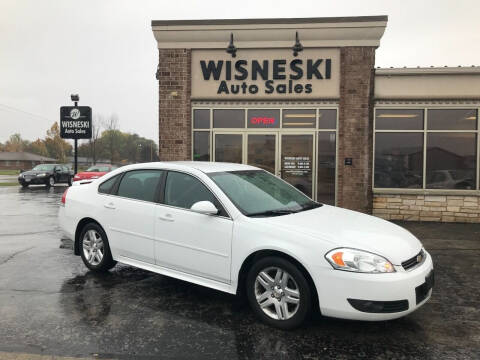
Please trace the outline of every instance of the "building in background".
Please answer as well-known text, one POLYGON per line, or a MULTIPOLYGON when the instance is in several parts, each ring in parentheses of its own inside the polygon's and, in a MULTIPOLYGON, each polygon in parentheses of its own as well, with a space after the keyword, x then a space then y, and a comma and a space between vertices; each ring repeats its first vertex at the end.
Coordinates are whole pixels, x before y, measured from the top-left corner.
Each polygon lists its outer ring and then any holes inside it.
POLYGON ((30 170, 35 166, 39 164, 46 163, 55 163, 58 161, 55 159, 26 152, 0 152, 0 170, 30 170))
POLYGON ((392 219, 436 221, 480 222, 479 179, 478 113, 480 108, 480 67, 410 68, 374 69, 375 53, 387 24, 387 16, 335 18, 159 21, 151 21, 159 52, 159 63, 156 76, 159 82, 159 154, 161 160, 194 160, 239 162, 261 167, 285 179, 315 200, 392 219))

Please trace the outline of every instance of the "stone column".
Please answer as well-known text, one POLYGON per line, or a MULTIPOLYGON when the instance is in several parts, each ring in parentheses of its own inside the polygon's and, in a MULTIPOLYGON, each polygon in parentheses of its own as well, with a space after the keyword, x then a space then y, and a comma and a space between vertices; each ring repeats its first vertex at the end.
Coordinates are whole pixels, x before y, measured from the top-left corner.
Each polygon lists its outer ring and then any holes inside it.
POLYGON ((372 206, 372 180, 373 136, 373 110, 375 47, 342 47, 341 52, 341 65, 340 94, 338 136, 338 179, 337 202, 339 206, 371 214, 372 206), (345 165, 345 158, 352 158, 353 165, 345 165))
POLYGON ((191 104, 190 100, 191 88, 191 49, 159 49, 159 63, 156 76, 159 83, 159 157, 161 161, 180 160, 191 160, 191 104))

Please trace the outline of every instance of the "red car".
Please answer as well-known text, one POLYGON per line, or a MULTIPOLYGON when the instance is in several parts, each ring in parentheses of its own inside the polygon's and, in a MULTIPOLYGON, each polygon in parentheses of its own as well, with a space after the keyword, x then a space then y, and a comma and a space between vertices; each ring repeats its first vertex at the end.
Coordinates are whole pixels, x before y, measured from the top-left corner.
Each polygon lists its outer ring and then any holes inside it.
POLYGON ((87 171, 76 173, 72 181, 76 181, 92 179, 96 179, 117 168, 118 167, 108 164, 98 164, 90 167, 86 170, 87 171))

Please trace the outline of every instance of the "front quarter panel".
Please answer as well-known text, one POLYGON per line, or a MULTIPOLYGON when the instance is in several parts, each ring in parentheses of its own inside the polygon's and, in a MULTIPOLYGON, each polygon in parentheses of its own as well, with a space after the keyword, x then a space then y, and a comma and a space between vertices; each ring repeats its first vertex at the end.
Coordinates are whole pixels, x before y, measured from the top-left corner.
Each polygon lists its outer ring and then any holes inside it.
POLYGON ((326 268, 331 267, 327 262, 323 255, 333 246, 329 241, 315 238, 283 229, 279 229, 267 223, 260 218, 251 218, 241 217, 234 222, 234 230, 232 240, 232 269, 231 267, 232 289, 235 290, 238 288, 239 273, 244 262, 250 255, 256 252, 264 250, 271 250, 281 252, 293 258, 303 265, 310 275, 314 267, 326 268))

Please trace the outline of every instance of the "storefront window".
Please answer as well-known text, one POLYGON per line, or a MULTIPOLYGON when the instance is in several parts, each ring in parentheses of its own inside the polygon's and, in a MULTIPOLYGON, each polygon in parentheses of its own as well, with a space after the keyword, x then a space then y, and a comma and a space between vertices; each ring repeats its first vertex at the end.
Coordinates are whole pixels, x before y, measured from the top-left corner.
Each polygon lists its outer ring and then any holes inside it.
POLYGON ((375 165, 374 186, 378 188, 421 188, 423 183, 423 133, 395 133, 383 132, 376 134, 375 143, 375 165))
POLYGON ((318 120, 318 125, 319 129, 336 129, 337 114, 337 110, 333 109, 319 109, 318 120))
POLYGON ((194 111, 194 129, 209 129, 210 127, 210 110, 208 109, 197 109, 195 110, 194 111))
POLYGON ((282 115, 282 128, 316 128, 316 110, 306 109, 284 109, 282 115))
POLYGON ((247 120, 247 128, 279 128, 280 124, 280 110, 274 109, 249 109, 247 115, 248 113, 247 120))
POLYGON ((243 163, 243 148, 242 146, 243 138, 241 134, 215 134, 215 161, 220 162, 243 163))
POLYGON ((473 109, 430 109, 428 112, 428 130, 477 130, 477 111, 473 109))
POLYGON ((470 133, 429 133, 427 137, 427 159, 426 163, 427 167, 426 173, 427 177, 427 188, 436 189, 475 189, 476 185, 476 134, 470 133))
POLYGON ((335 205, 335 179, 336 157, 336 136, 335 132, 319 132, 318 136, 317 183, 318 183, 317 190, 317 201, 323 203, 331 205, 335 205))
POLYGON ((377 109, 376 112, 376 121, 375 125, 377 130, 423 130, 424 126, 424 111, 420 109, 377 109))
POLYGON ((476 109, 377 109, 375 121, 375 155, 374 188, 414 188, 437 189, 456 189, 471 190, 476 189, 477 175, 477 161, 478 115, 476 109), (424 177, 422 170, 425 166, 426 172, 424 177), (425 116, 426 129, 423 127, 425 116))
POLYGON ((213 112, 213 128, 245 128, 245 110, 241 109, 214 109, 213 112))
POLYGON ((195 131, 193 138, 193 161, 210 161, 210 132, 206 131, 195 131))

